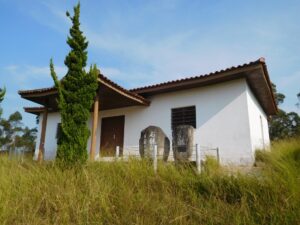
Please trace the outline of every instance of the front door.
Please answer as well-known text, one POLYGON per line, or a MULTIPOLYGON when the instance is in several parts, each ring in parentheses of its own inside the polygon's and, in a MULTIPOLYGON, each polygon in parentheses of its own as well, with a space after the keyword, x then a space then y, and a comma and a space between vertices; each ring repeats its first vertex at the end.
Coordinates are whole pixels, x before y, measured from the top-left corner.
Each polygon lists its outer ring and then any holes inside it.
POLYGON ((123 116, 118 116, 114 117, 110 117, 102 118, 101 127, 101 137, 100 152, 101 156, 115 156, 116 148, 118 146, 120 146, 120 152, 121 154, 123 149, 124 131, 124 125, 125 117, 123 116))

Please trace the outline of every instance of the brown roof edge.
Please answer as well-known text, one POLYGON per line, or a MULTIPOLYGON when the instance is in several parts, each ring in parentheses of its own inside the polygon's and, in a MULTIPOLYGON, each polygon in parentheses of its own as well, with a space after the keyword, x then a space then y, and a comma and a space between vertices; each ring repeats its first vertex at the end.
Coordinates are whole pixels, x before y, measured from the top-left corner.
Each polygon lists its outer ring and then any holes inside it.
MULTIPOLYGON (((143 97, 150 95, 155 94, 166 91, 175 90, 175 88, 180 88, 192 86, 196 81, 199 82, 203 85, 207 85, 228 80, 228 77, 236 78, 239 73, 245 72, 250 69, 262 69, 263 74, 266 82, 272 103, 274 113, 278 111, 270 79, 265 60, 262 56, 258 60, 247 63, 240 65, 231 67, 226 69, 213 72, 208 74, 195 76, 176 80, 161 83, 128 90, 120 86, 101 74, 99 74, 99 79, 107 85, 112 87, 117 90, 119 90, 125 94, 128 97, 138 100, 141 104, 149 105, 150 102, 143 97)), ((51 88, 46 88, 31 90, 22 90, 18 93, 24 98, 29 97, 44 96, 56 93, 56 87, 49 87, 51 88)))
POLYGON ((128 90, 139 94, 143 94, 146 93, 152 89, 163 88, 167 87, 169 85, 177 84, 189 81, 197 80, 202 78, 214 76, 219 74, 231 72, 235 70, 249 67, 254 65, 265 64, 265 58, 262 57, 255 61, 251 61, 251 62, 236 66, 232 66, 232 67, 213 72, 207 74, 189 77, 175 80, 169 81, 151 85, 146 86, 142 87, 135 88, 128 90))
POLYGON ((141 103, 145 105, 149 105, 150 103, 151 102, 147 99, 146 99, 140 95, 136 93, 130 91, 124 88, 112 81, 102 74, 99 74, 98 79, 100 79, 100 81, 104 82, 109 86, 111 86, 123 92, 126 96, 131 98, 138 99, 140 102, 141 103))
POLYGON ((265 81, 266 89, 268 97, 272 103, 269 103, 273 106, 267 109, 265 105, 259 100, 263 107, 265 111, 269 115, 274 115, 278 111, 270 79, 265 60, 266 59, 262 57, 257 60, 241 65, 231 67, 226 69, 213 72, 208 74, 185 78, 142 87, 129 90, 143 96, 149 96, 161 93, 168 92, 196 87, 204 86, 214 84, 239 78, 247 77, 247 72, 251 70, 256 70, 258 69, 262 71, 262 76, 265 81))
MULTIPOLYGON (((123 91, 129 92, 133 94, 134 94, 140 98, 144 98, 143 97, 139 95, 148 91, 153 88, 163 87, 172 84, 181 83, 185 81, 190 81, 205 77, 212 76, 226 72, 229 72, 237 69, 246 67, 251 66, 257 64, 263 64, 264 66, 264 71, 266 72, 268 81, 270 84, 270 81, 267 70, 265 62, 265 59, 262 57, 258 59, 258 60, 247 63, 240 65, 217 71, 207 74, 190 77, 174 80, 160 83, 146 86, 142 87, 135 88, 128 90, 123 88, 107 78, 103 74, 99 74, 99 77, 113 85, 123 91)), ((49 88, 44 88, 28 90, 19 90, 18 92, 21 96, 26 95, 41 93, 49 93, 56 92, 56 88, 54 87, 47 87, 49 88)))
POLYGON ((262 65, 265 76, 269 87, 269 90, 271 94, 273 104, 276 111, 277 114, 278 112, 278 108, 276 102, 275 97, 272 86, 272 82, 271 82, 267 67, 265 60, 265 58, 260 58, 261 65, 262 65))
POLYGON ((32 94, 37 93, 41 93, 53 91, 56 91, 56 88, 54 87, 49 87, 47 88, 34 89, 28 90, 19 90, 18 93, 20 95, 32 94))
MULTIPOLYGON (((139 102, 144 105, 149 105, 150 103, 150 101, 148 100, 136 93, 128 91, 128 90, 115 83, 102 74, 99 74, 98 77, 98 81, 102 82, 108 86, 109 86, 112 88, 113 88, 121 93, 124 93, 124 95, 130 98, 139 102)), ((34 97, 46 96, 49 95, 58 93, 56 87, 50 87, 48 88, 44 88, 28 90, 19 90, 18 92, 23 98, 34 97)))
POLYGON ((28 113, 32 113, 33 114, 38 115, 43 112, 44 112, 45 108, 46 107, 24 107, 24 111, 28 113))

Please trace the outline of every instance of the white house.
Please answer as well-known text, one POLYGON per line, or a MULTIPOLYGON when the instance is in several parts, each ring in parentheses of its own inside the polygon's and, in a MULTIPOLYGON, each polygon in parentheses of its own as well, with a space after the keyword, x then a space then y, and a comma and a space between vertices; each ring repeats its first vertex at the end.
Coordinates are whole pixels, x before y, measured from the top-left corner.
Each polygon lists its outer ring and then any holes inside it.
MULTIPOLYGON (((277 109, 266 65, 264 58, 256 61, 212 73, 129 90, 121 87, 99 73, 99 89, 91 113, 91 117, 88 123, 92 132, 88 145, 88 150, 92 158, 104 152, 114 154, 115 146, 121 146, 125 155, 129 146, 138 146, 141 131, 151 125, 160 127, 171 141, 172 139, 172 123, 177 125, 186 124, 194 126, 194 142, 199 146, 206 146, 219 149, 220 161, 224 164, 232 163, 241 165, 253 163, 255 150, 265 148, 269 145, 268 116, 276 114, 277 109), (187 108, 191 113, 189 117, 184 117, 184 112, 187 108), (172 113, 174 109, 178 111, 176 119, 172 113)), ((58 129, 60 121, 60 115, 57 109, 57 91, 55 87, 19 91, 20 97, 42 105, 42 107, 26 107, 24 111, 40 116, 38 131, 38 137, 35 155, 42 153, 44 159, 54 159, 56 154, 58 129)))

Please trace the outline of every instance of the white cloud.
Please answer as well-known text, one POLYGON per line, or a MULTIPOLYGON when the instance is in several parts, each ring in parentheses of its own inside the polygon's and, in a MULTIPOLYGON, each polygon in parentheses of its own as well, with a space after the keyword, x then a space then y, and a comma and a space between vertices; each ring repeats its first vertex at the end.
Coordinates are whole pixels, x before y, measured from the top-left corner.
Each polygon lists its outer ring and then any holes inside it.
POLYGON ((286 88, 291 85, 298 84, 300 84, 300 71, 297 71, 292 74, 288 76, 282 76, 279 78, 279 82, 278 83, 280 87, 285 89, 286 88))
MULTIPOLYGON (((121 67, 110 68, 103 65, 99 65, 102 72, 111 78, 121 81, 129 81, 128 86, 149 84, 169 80, 211 72, 220 69, 246 62, 261 57, 250 53, 253 52, 248 50, 254 46, 249 46, 245 48, 235 47, 231 48, 223 43, 216 43, 216 38, 209 38, 201 33, 198 29, 194 30, 181 30, 168 35, 151 37, 142 34, 133 37, 130 33, 125 30, 120 31, 109 25, 110 22, 108 18, 105 26, 111 28, 98 31, 94 27, 90 27, 86 24, 83 24, 83 30, 89 41, 90 49, 97 51, 105 50, 116 57, 131 60, 131 65, 136 64, 136 69, 121 67), (142 69, 147 67, 147 70, 142 69)), ((47 18, 40 20, 41 13, 34 11, 33 15, 35 19, 47 26, 61 32, 62 28, 66 34, 69 21, 62 9, 66 4, 60 6, 51 1, 43 1, 42 4, 50 13, 47 18)), ((174 4, 170 1, 165 2, 167 8, 173 8, 174 4)), ((217 36, 216 31, 211 31, 213 36, 217 36)), ((145 4, 145 7, 151 7, 152 4, 145 4)), ((112 23, 121 23, 124 21, 115 21, 112 23)), ((43 69, 39 72, 44 74, 43 69)))
POLYGON ((106 75, 104 76, 109 76, 110 78, 119 77, 117 76, 121 75, 121 71, 119 69, 111 67, 101 67, 100 69, 102 74, 106 75))
MULTIPOLYGON (((22 86, 28 83, 38 82, 42 80, 45 81, 45 80, 49 81, 49 87, 52 83, 52 79, 50 75, 50 70, 49 66, 45 66, 23 65, 9 65, 5 67, 4 68, 5 73, 6 71, 7 76, 13 77, 17 82, 19 84, 22 86)), ((111 67, 101 67, 101 73, 111 78, 111 79, 116 78, 120 75, 121 75, 121 71, 119 69, 111 67)), ((55 66, 55 71, 58 77, 58 78, 62 78, 67 72, 67 67, 63 66, 55 66)), ((89 72, 89 68, 86 67, 85 70, 89 72)))
MULTIPOLYGON (((291 32, 294 28, 287 25, 287 21, 279 19, 280 15, 276 17, 276 23, 272 20, 255 19, 250 16, 234 23, 225 23, 221 26, 204 27, 205 33, 200 27, 188 28, 183 28, 160 34, 151 35, 147 35, 148 28, 141 29, 141 34, 133 35, 130 29, 124 29, 129 25, 118 16, 120 12, 116 12, 117 16, 113 15, 109 18, 105 18, 104 25, 96 20, 89 23, 82 23, 82 28, 89 41, 90 47, 94 52, 106 52, 117 59, 131 62, 124 66, 115 65, 111 66, 98 65, 102 73, 129 88, 190 76, 200 75, 255 60, 262 56, 267 57, 270 73, 274 67, 276 72, 271 73, 272 80, 280 81, 278 86, 288 90, 294 83, 299 83, 299 73, 288 75, 283 79, 279 77, 278 68, 288 66, 288 60, 282 60, 287 55, 284 45, 279 44, 288 36, 293 36, 291 32)), ((40 23, 52 28, 59 32, 67 33, 70 22, 65 15, 66 2, 42 1, 44 11, 35 10, 29 13, 40 23)), ((50 84, 52 84, 48 67, 40 67, 24 66, 25 71, 19 80, 24 80, 24 76, 39 79, 43 76, 47 75, 50 84)), ((143 4, 147 9, 141 13, 147 14, 147 10, 157 10, 157 2, 153 4, 143 4)), ((177 5, 172 1, 165 1, 166 9, 171 9, 177 5)), ((12 65, 8 70, 13 71, 17 69, 12 65)), ((63 70, 59 73, 59 68, 56 68, 58 74, 64 74, 63 70)))
MULTIPOLYGON (((24 65, 9 65, 3 68, 7 77, 9 77, 14 80, 19 87, 20 88, 32 88, 31 86, 41 82, 41 81, 45 81, 50 84, 48 85, 50 86, 53 82, 51 81, 52 79, 50 75, 50 70, 49 66, 44 66, 24 65)), ((56 66, 55 69, 56 73, 59 78, 63 77, 66 73, 67 70, 66 67, 60 66, 56 66)))
MULTIPOLYGON (((36 79, 45 78, 45 76, 50 76, 50 70, 49 66, 44 66, 24 65, 9 65, 4 68, 7 72, 8 72, 13 75, 17 74, 20 76, 29 77, 27 78, 32 78, 36 79)), ((61 77, 66 74, 67 68, 63 66, 55 66, 55 70, 58 76, 61 77)))
POLYGON ((17 65, 10 65, 6 67, 5 66, 5 70, 11 73, 15 73, 17 71, 18 67, 17 65))
POLYGON ((193 76, 210 72, 253 60, 259 59, 259 55, 253 55, 249 60, 249 51, 237 48, 232 48, 217 43, 213 44, 214 40, 208 43, 202 43, 200 37, 198 41, 195 40, 198 33, 194 31, 185 32, 162 37, 158 40, 146 40, 142 38, 133 38, 123 34, 106 33, 97 33, 89 29, 85 28, 86 33, 91 47, 97 50, 105 50, 123 58, 126 58, 136 63, 137 67, 143 65, 149 69, 145 72, 136 70, 135 72, 125 70, 118 74, 118 80, 124 80, 131 81, 136 84, 141 85, 175 79, 189 76, 193 76))

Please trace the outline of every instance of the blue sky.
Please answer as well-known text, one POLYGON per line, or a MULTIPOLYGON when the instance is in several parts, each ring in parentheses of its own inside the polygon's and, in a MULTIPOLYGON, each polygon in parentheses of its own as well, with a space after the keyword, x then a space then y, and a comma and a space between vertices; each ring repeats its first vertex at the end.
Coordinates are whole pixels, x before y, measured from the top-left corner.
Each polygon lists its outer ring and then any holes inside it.
MULTIPOLYGON (((81 22, 84 33, 89 41, 89 63, 96 63, 102 72, 110 78, 126 88, 131 88, 184 77, 203 74, 255 60, 265 56, 271 79, 277 86, 279 91, 286 95, 286 101, 281 107, 288 111, 299 111, 295 105, 297 101, 296 95, 300 90, 300 1, 224 1, 220 0, 200 1, 161 0, 141 1, 103 1, 81 0, 81 22)), ((72 8, 78 1, 46 0, 0 0, 0 25, 1 29, 0 42, 0 86, 5 86, 7 90, 6 98, 1 104, 5 117, 17 110, 23 113, 24 124, 31 127, 35 127, 35 116, 23 112, 23 106, 35 106, 31 102, 21 99, 16 92, 21 89, 30 89, 46 87, 54 85, 49 73, 49 59, 53 57, 57 72, 60 77, 64 75, 66 70, 63 63, 65 56, 69 50, 66 40, 70 23, 65 15, 66 10, 72 12, 72 8)))

